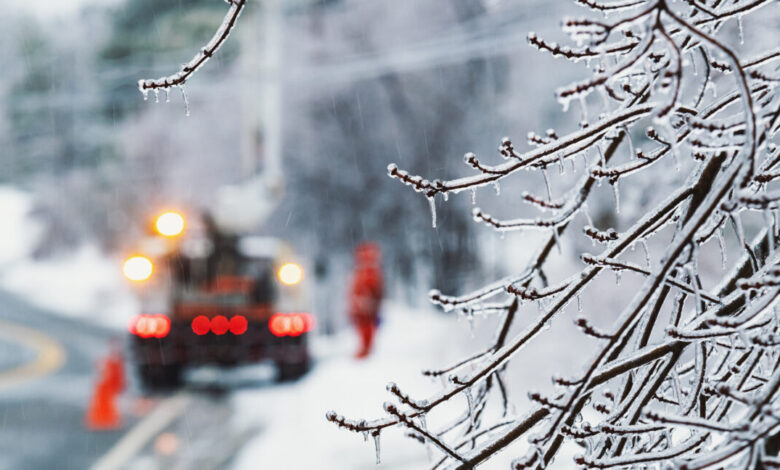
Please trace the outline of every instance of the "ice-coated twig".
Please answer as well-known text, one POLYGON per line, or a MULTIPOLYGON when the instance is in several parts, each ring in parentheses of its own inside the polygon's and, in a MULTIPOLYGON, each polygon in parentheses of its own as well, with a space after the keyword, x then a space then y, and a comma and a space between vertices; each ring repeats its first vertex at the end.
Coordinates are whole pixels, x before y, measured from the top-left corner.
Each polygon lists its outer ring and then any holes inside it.
POLYGON ((448 455, 459 461, 464 462, 465 460, 462 456, 452 449, 442 441, 427 431, 423 429, 415 423, 406 415, 400 411, 391 403, 385 403, 385 411, 399 420, 402 424, 415 431, 448 455))
POLYGON ((663 451, 655 452, 642 453, 630 456, 607 458, 592 459, 584 456, 579 456, 575 458, 575 463, 590 468, 602 468, 625 467, 651 462, 660 462, 669 461, 675 458, 692 451, 704 443, 707 436, 706 434, 699 434, 691 437, 681 444, 677 446, 663 451))
POLYGON ((606 2, 595 0, 576 0, 577 3, 590 8, 594 10, 603 12, 608 11, 616 11, 633 8, 644 5, 648 2, 645 0, 624 0, 620 1, 606 2))
POLYGON ((397 397, 400 402, 413 408, 417 410, 421 410, 424 409, 425 403, 418 403, 410 397, 405 393, 400 390, 396 383, 392 382, 386 386, 387 391, 391 393, 397 397))
MULTIPOLYGON (((588 254, 583 254, 582 258, 585 263, 590 264, 604 266, 617 271, 625 270, 641 274, 648 276, 652 274, 650 271, 631 263, 596 257, 588 254)), ((689 294, 695 294, 694 288, 687 285, 672 277, 668 277, 665 282, 672 286, 676 287, 689 294)), ((701 292, 701 297, 709 302, 717 304, 722 303, 719 299, 705 292, 701 292)))
POLYGON ((486 185, 527 167, 546 156, 555 156, 558 152, 565 151, 569 148, 594 137, 603 136, 611 127, 623 124, 639 117, 645 116, 654 110, 655 103, 647 103, 619 110, 613 114, 586 128, 563 137, 553 142, 521 155, 519 159, 491 167, 486 167, 490 172, 448 181, 434 180, 430 181, 420 176, 412 175, 392 164, 387 167, 389 176, 397 179, 419 192, 423 192, 428 197, 433 197, 436 193, 450 192, 457 193, 467 189, 486 185))
POLYGON ((467 305, 490 298, 505 291, 509 285, 517 284, 529 280, 534 273, 534 269, 530 269, 520 276, 511 276, 492 283, 474 292, 461 296, 447 296, 442 294, 437 290, 432 290, 429 294, 430 302, 440 305, 446 310, 450 310, 456 306, 467 305))
POLYGON ((157 90, 161 89, 168 90, 173 87, 182 87, 191 76, 212 57, 226 40, 233 29, 245 5, 247 0, 225 0, 230 6, 221 24, 215 33, 206 45, 200 49, 198 53, 188 62, 181 67, 176 73, 156 79, 140 79, 137 86, 146 98, 149 90, 157 90))

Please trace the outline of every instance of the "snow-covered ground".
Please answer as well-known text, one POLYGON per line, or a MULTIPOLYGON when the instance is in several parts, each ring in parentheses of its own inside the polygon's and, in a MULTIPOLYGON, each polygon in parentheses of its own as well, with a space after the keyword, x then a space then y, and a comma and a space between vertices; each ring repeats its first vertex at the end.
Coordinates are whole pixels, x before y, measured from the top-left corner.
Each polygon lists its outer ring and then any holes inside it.
POLYGON ((33 256, 44 230, 44 222, 33 217, 35 201, 30 194, 12 187, 0 186, 0 241, 0 289, 19 295, 32 304, 55 313, 81 318, 110 327, 122 328, 138 308, 137 302, 126 286, 118 262, 99 250, 94 243, 85 243, 74 251, 38 259, 33 256))
MULTIPOLYGON (((467 322, 458 320, 453 316, 430 310, 412 310, 402 305, 389 303, 383 307, 385 313, 374 354, 362 362, 351 357, 357 347, 355 334, 348 330, 329 338, 315 338, 312 347, 317 363, 310 373, 298 382, 279 386, 240 390, 233 394, 234 426, 239 429, 255 428, 259 430, 235 458, 232 470, 277 469, 319 469, 328 470, 428 468, 442 456, 436 449, 432 450, 430 461, 425 447, 406 436, 403 430, 398 428, 387 429, 380 434, 380 464, 376 466, 374 444, 370 435, 365 441, 362 435, 339 429, 324 418, 327 411, 334 410, 347 417, 371 419, 384 416, 383 401, 395 401, 385 389, 388 382, 393 381, 414 398, 424 398, 441 387, 441 381, 433 381, 420 375, 421 369, 448 365, 485 345, 493 330, 493 323, 488 320, 477 321, 474 338, 467 322)), ((438 428, 466 409, 466 400, 458 396, 450 406, 427 418, 430 429, 438 428)), ((513 450, 499 454, 479 468, 509 468, 511 461, 525 452, 525 438, 513 450)), ((549 384, 549 375, 541 372, 557 353, 542 348, 535 356, 537 373, 549 384)), ((530 384, 524 379, 509 386, 516 391, 525 389, 530 384)), ((518 413, 522 414, 525 403, 518 403, 518 413)), ((560 460, 564 464, 571 461, 568 455, 560 460)))
POLYGON ((307 469, 421 468, 427 466, 428 460, 425 448, 404 436, 400 429, 390 429, 380 435, 381 465, 376 466, 374 443, 370 436, 365 442, 361 435, 339 429, 325 419, 326 411, 334 410, 349 417, 370 419, 383 416, 382 403, 392 398, 384 389, 388 381, 394 381, 406 391, 420 397, 441 385, 421 376, 420 369, 445 364, 463 354, 462 347, 472 341, 469 327, 452 316, 429 311, 412 311, 394 303, 384 307, 384 317, 373 356, 360 362, 351 357, 357 348, 356 337, 352 331, 344 331, 335 337, 314 339, 313 350, 317 363, 308 375, 296 383, 236 392, 233 397, 236 427, 260 426, 260 432, 245 447, 235 460, 234 470, 266 468, 307 469))

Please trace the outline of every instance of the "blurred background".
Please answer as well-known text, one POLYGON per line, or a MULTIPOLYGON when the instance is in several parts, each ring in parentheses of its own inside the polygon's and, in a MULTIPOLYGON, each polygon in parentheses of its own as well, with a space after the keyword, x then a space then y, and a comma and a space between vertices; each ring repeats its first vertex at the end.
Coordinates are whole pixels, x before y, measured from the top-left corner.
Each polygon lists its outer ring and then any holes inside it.
MULTIPOLYGON (((223 20, 228 4, 215 0, 138 0, 35 2, 3 0, 0 7, 0 293, 0 468, 373 468, 374 446, 325 422, 324 413, 330 408, 369 418, 380 415, 385 383, 391 379, 432 391, 437 384, 419 378, 419 370, 458 358, 492 335, 494 324, 486 320, 471 328, 446 314, 433 313, 426 299, 429 288, 457 294, 517 270, 533 251, 535 234, 500 236, 471 221, 472 197, 486 210, 516 216, 531 214, 517 202, 523 190, 544 191, 544 182, 531 179, 435 201, 436 225, 426 199, 387 177, 388 163, 432 179, 471 174, 462 157, 467 150, 497 162, 496 147, 507 134, 523 149, 526 131, 572 125, 578 117, 561 114, 552 91, 584 71, 537 52, 525 44, 528 30, 559 40, 557 10, 562 2, 538 0, 282 0, 249 1, 235 31, 213 59, 188 81, 186 89, 141 96, 136 80, 172 74, 205 44, 223 20), (207 318, 203 338, 217 336, 213 297, 243 289, 239 278, 266 261, 262 276, 281 277, 279 266, 292 263, 303 273, 298 292, 253 293, 254 300, 237 300, 230 314, 249 318, 248 338, 257 304, 287 316, 269 341, 286 341, 304 312, 307 366, 286 379, 245 351, 213 368, 205 358, 170 382, 142 370, 172 337, 198 331, 194 319, 177 326, 183 311, 207 318), (381 253, 383 295, 375 350, 365 362, 352 358, 360 343, 351 321, 356 248, 369 241, 381 253), (210 291, 197 281, 197 241, 207 241, 210 252, 239 257, 239 265, 211 274, 212 255, 203 255, 210 291), (167 211, 182 217, 189 244, 161 236, 155 217, 167 211), (133 280, 125 260, 141 253, 155 268, 148 287, 133 280)), ((416 468, 427 464, 426 451, 398 433, 382 441, 382 468, 416 468)), ((605 188, 605 208, 589 208, 596 221, 612 213, 613 190, 605 188)))

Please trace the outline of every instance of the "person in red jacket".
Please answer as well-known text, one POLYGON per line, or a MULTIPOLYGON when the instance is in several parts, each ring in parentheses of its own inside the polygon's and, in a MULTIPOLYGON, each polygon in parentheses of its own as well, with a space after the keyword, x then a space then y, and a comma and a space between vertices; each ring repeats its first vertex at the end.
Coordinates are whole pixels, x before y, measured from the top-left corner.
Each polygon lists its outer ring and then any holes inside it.
POLYGON ((360 340, 360 348, 356 355, 357 358, 364 358, 370 353, 379 317, 379 311, 383 290, 383 285, 380 260, 381 256, 379 247, 373 243, 362 243, 355 249, 355 258, 356 264, 351 286, 349 304, 351 319, 357 330, 360 340))

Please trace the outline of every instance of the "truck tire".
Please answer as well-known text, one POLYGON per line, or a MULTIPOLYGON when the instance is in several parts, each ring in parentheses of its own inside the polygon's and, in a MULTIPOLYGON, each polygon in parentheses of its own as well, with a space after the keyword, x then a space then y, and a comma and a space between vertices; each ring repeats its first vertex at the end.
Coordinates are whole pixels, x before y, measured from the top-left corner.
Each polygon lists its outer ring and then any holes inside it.
POLYGON ((303 376, 309 370, 309 362, 294 363, 276 362, 277 374, 277 382, 283 382, 293 381, 303 376))
POLYGON ((137 372, 143 389, 149 392, 168 390, 180 386, 182 382, 182 373, 180 365, 156 365, 142 364, 137 367, 137 372))

